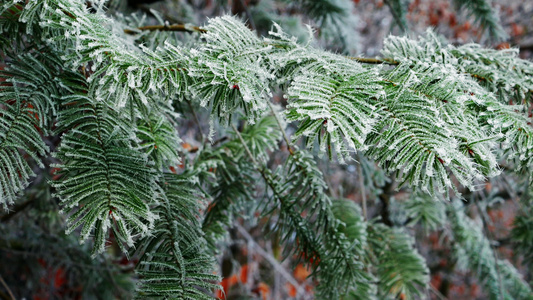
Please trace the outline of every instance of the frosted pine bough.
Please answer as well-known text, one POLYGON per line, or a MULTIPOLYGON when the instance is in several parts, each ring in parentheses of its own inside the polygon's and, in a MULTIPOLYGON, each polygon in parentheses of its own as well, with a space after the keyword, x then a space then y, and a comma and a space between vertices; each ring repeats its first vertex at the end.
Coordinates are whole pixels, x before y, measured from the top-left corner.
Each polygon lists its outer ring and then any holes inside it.
MULTIPOLYGON (((280 215, 277 229, 288 243, 296 235, 299 245, 289 254, 321 262, 312 266, 321 284, 320 292, 324 298, 350 293, 369 298, 392 294, 420 295, 430 279, 423 259, 412 246, 413 240, 404 230, 388 229, 360 217, 359 207, 332 199, 311 153, 316 144, 319 152, 343 163, 351 161, 356 150, 375 160, 386 171, 395 172, 400 182, 433 197, 459 193, 458 185, 474 190, 477 183, 500 173, 498 160, 507 159, 527 170, 533 162, 531 117, 526 114, 529 103, 509 105, 509 99, 527 99, 533 89, 533 63, 519 59, 515 51, 494 51, 471 45, 456 47, 446 44, 430 31, 418 40, 390 36, 385 42, 382 65, 372 65, 298 43, 275 24, 269 37, 260 38, 240 21, 228 16, 212 19, 192 46, 170 36, 161 43, 145 45, 122 31, 129 26, 106 15, 102 9, 89 14, 84 4, 65 0, 11 1, 2 4, 2 32, 15 38, 21 29, 50 55, 19 49, 4 41, 0 46, 12 57, 2 75, 10 85, 1 85, 2 113, 0 120, 0 202, 6 210, 29 184, 33 173, 24 152, 42 168, 41 157, 51 153, 41 136, 58 135, 62 141, 54 153, 61 178, 51 182, 67 216, 67 232, 80 231, 81 241, 94 238, 94 255, 103 252, 111 230, 123 252, 143 253, 138 272, 141 276, 140 296, 175 295, 199 299, 208 298, 219 277, 213 275, 212 246, 232 220, 200 215, 206 208, 206 198, 224 199, 224 192, 234 192, 239 203, 254 198, 244 190, 224 191, 216 188, 251 182, 247 176, 263 178, 268 196, 258 204, 280 215), (233 131, 233 139, 219 148, 205 147, 206 159, 197 161, 180 176, 166 170, 180 161, 176 123, 175 104, 186 101, 198 103, 209 111, 213 120, 229 126, 239 119, 246 119, 251 125, 241 133, 233 131), (280 141, 286 123, 297 128, 289 143, 290 155, 286 163, 273 171, 267 168, 268 150, 280 141), (366 247, 376 254, 405 248, 406 256, 389 256, 416 267, 400 281, 398 271, 387 266, 388 261, 366 257, 366 247), (279 90, 285 95, 287 106, 278 111, 272 102, 273 92, 279 90), (378 235, 402 237, 391 242, 370 238, 378 235), (206 191, 197 187, 215 179, 216 184, 206 191), (304 139, 302 150, 293 145, 304 139), (214 166, 220 174, 207 174, 214 166), (351 218, 342 215, 346 210, 351 218)), ((466 229, 461 214, 450 209, 449 215, 458 232, 457 243, 487 243, 481 236, 458 233, 466 229)), ((507 279, 519 287, 520 296, 531 290, 511 268, 507 279)), ((494 285, 494 265, 504 262, 488 261, 478 270, 490 273, 494 285)), ((480 264, 475 257, 469 263, 480 264)))

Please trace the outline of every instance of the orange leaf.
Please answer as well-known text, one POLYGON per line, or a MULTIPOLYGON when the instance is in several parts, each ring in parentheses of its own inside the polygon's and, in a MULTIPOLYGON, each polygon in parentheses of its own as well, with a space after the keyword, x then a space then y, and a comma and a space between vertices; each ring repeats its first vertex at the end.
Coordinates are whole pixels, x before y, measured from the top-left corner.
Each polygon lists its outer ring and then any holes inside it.
POLYGON ((290 283, 286 283, 286 287, 288 291, 288 295, 291 297, 296 297, 297 293, 296 287, 290 283))
POLYGON ((192 147, 189 143, 185 142, 183 143, 182 144, 183 149, 188 151, 192 149, 192 147))
POLYGON ((238 278, 236 274, 232 275, 229 279, 229 285, 230 287, 238 283, 238 278))
POLYGON ((303 264, 298 264, 295 269, 294 268, 293 274, 295 278, 296 279, 300 281, 305 281, 307 277, 311 274, 310 270, 302 265, 303 264))
POLYGON ((257 292, 261 294, 263 300, 267 300, 270 293, 270 288, 266 283, 262 282, 260 282, 257 288, 257 292))

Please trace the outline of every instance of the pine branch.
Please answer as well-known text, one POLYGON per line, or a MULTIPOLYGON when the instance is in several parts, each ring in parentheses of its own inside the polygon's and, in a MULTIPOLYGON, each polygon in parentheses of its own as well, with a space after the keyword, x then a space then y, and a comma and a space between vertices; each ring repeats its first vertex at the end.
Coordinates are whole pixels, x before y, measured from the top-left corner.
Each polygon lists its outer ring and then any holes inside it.
POLYGON ((351 243, 357 243, 361 241, 348 241, 345 235, 337 231, 337 227, 340 221, 335 218, 331 209, 331 200, 324 194, 325 184, 322 179, 322 174, 316 167, 312 159, 303 152, 295 149, 288 158, 286 169, 288 174, 273 173, 268 169, 262 168, 255 159, 245 140, 236 128, 232 125, 247 154, 271 190, 273 200, 279 203, 279 219, 275 230, 284 234, 282 240, 286 242, 293 242, 291 233, 295 233, 297 246, 286 250, 285 257, 293 254, 306 262, 310 262, 310 266, 317 269, 317 275, 322 284, 321 295, 325 297, 337 297, 347 292, 347 288, 357 282, 364 283, 368 278, 363 274, 362 267, 356 260, 355 253, 351 252, 351 243), (342 287, 342 290, 333 290, 326 287, 335 286, 342 287), (301 213, 305 213, 306 217, 302 217, 301 213), (313 223, 308 221, 312 219, 313 223))
POLYGON ((483 233, 482 228, 467 216, 465 214, 462 209, 462 204, 458 201, 454 201, 453 205, 450 205, 447 212, 450 222, 453 234, 455 255, 460 265, 474 271, 486 289, 492 299, 497 299, 502 294, 505 299, 516 299, 527 298, 532 292, 530 287, 521 277, 514 267, 506 261, 495 259, 490 243, 483 233), (500 286, 498 278, 501 276, 503 283, 503 291, 500 286), (501 270, 499 275, 497 269, 501 270))
POLYGON ((76 93, 63 99, 65 107, 60 113, 57 125, 57 133, 68 130, 54 156, 63 162, 52 166, 61 169, 58 173, 63 175, 60 180, 51 183, 57 190, 57 195, 62 200, 63 211, 70 215, 67 220, 68 233, 81 226, 81 241, 86 240, 94 230, 95 240, 94 255, 105 250, 106 236, 110 228, 118 241, 122 251, 126 252, 125 246, 134 247, 133 236, 137 234, 147 235, 152 227, 156 216, 151 212, 147 204, 153 201, 154 193, 153 187, 154 173, 148 165, 146 156, 130 147, 132 134, 115 111, 98 102, 93 102, 81 89, 76 93))
POLYGON ((399 228, 391 228, 381 224, 373 224, 368 229, 369 235, 368 239, 372 253, 376 261, 377 273, 379 279, 378 290, 381 297, 388 295, 397 298, 401 298, 412 299, 422 294, 421 288, 426 288, 429 282, 429 272, 424 259, 416 250, 413 246, 414 239, 399 228))
MULTIPOLYGON (((318 139, 318 148, 341 161, 353 158, 352 153, 358 150, 375 159, 386 171, 395 172, 400 181, 435 196, 461 184, 474 190, 474 183, 501 172, 496 159, 516 157, 523 169, 532 165, 532 123, 524 107, 506 103, 523 101, 532 89, 533 64, 519 59, 514 52, 486 50, 470 45, 458 47, 447 45, 431 32, 419 41, 392 37, 386 40, 382 59, 349 58, 300 44, 276 26, 268 38, 259 38, 240 21, 228 16, 211 20, 205 29, 183 25, 168 25, 125 30, 123 22, 105 15, 101 8, 89 14, 84 3, 65 0, 31 0, 14 7, 13 2, 2 4, 0 11, 3 37, 0 47, 6 48, 11 38, 34 41, 36 45, 14 46, 13 54, 27 48, 32 55, 42 52, 49 60, 22 55, 4 75, 13 85, 0 85, 0 192, 4 206, 27 186, 35 166, 48 151, 40 134, 62 136, 57 154, 60 179, 52 182, 67 214, 68 232, 81 228, 81 240, 96 235, 94 253, 104 249, 106 236, 112 231, 123 251, 137 243, 144 255, 138 272, 142 276, 139 296, 208 298, 219 277, 212 275, 212 251, 245 201, 254 200, 251 191, 259 174, 266 182, 265 214, 279 214, 275 227, 285 243, 297 245, 286 251, 311 266, 320 283, 319 294, 326 298, 337 298, 349 291, 367 298, 377 294, 370 270, 376 269, 379 296, 416 297, 428 280, 424 261, 412 247, 413 240, 402 231, 372 224, 370 240, 358 207, 329 198, 322 173, 317 167, 315 157, 308 153, 318 139), (216 148, 200 147, 192 165, 182 175, 166 174, 164 170, 179 162, 177 146, 180 142, 170 110, 174 101, 190 99, 209 109, 213 120, 232 125, 232 118, 243 116, 249 122, 240 133, 233 125, 234 138, 216 148), (174 40, 146 39, 142 45, 128 34, 153 30, 202 32, 202 40, 189 44, 174 40), (293 138, 306 137, 306 149, 299 150, 287 136, 282 118, 270 103, 273 90, 285 92, 288 104, 284 114, 297 129, 293 138), (283 137, 290 153, 285 165, 274 171, 266 167, 271 154, 283 137), (199 215, 206 206, 199 190, 205 188, 213 200, 203 221, 199 215), (264 117, 269 106, 275 117, 264 117), (363 252, 368 238, 372 251, 363 252)), ((519 298, 531 292, 513 268, 493 257, 487 260, 468 253, 470 267, 491 280, 498 269, 509 295, 519 298)), ((406 203, 411 219, 432 229, 443 225, 442 210, 422 196, 406 203)), ((486 250, 487 239, 460 217, 452 220, 457 251, 467 251, 477 245, 486 250)), ((339 24, 324 11, 316 11, 325 29, 339 24)), ((299 5, 327 5, 333 2, 299 1, 299 5)), ((344 15, 333 7, 332 15, 344 15)), ((383 195, 386 206, 390 195, 383 195)))
POLYGON ((443 199, 435 198, 425 194, 419 193, 411 196, 408 200, 401 204, 402 208, 405 212, 408 221, 407 226, 421 225, 427 233, 441 229, 446 224, 447 218, 445 213, 446 205, 443 199))
POLYGON ((140 141, 138 146, 140 151, 146 153, 151 161, 155 163, 156 169, 161 171, 164 168, 168 166, 175 166, 179 164, 180 160, 176 145, 181 144, 181 140, 178 136, 177 130, 174 127, 169 121, 165 115, 152 111, 154 112, 143 112, 143 118, 139 118, 136 128, 136 135, 140 141))
MULTIPOLYGON (((250 189, 255 183, 253 167, 243 159, 227 153, 236 151, 231 145, 225 145, 217 149, 212 149, 206 148, 199 154, 198 161, 209 164, 210 175, 214 173, 216 180, 215 185, 208 191, 213 199, 207 208, 202 227, 210 248, 214 252, 218 252, 218 242, 227 235, 229 229, 234 223, 236 217, 247 201, 253 201, 253 197, 250 189)), ((206 182, 205 179, 199 182, 206 182)))
POLYGON ((453 2, 457 10, 461 10, 466 9, 470 15, 474 16, 475 20, 484 30, 488 30, 490 37, 495 40, 503 40, 507 38, 507 35, 503 29, 497 13, 494 8, 491 7, 491 1, 485 0, 454 0, 453 2))
POLYGON ((151 235, 141 240, 139 250, 143 253, 136 272, 141 276, 141 284, 138 289, 139 297, 174 297, 186 299, 211 299, 210 292, 221 287, 216 283, 220 281, 219 276, 213 274, 214 264, 214 257, 208 252, 198 215, 204 204, 198 196, 198 192, 190 186, 190 181, 186 178, 173 174, 163 174, 159 186, 159 204, 154 209, 160 217, 155 223, 151 235))
POLYGON ((55 114, 55 106, 54 101, 62 94, 69 91, 60 91, 60 82, 59 77, 61 73, 56 67, 58 61, 51 55, 45 60, 42 56, 38 59, 28 54, 24 54, 11 61, 8 70, 0 71, 0 78, 4 78, 6 82, 0 86, 0 198, 0 204, 7 211, 8 205, 13 204, 19 193, 29 185, 29 179, 35 175, 33 167, 25 157, 27 154, 40 168, 44 167, 40 158, 48 153, 49 148, 44 142, 41 136, 49 133, 51 115, 55 114))
POLYGON ((395 22, 399 27, 402 32, 406 32, 408 29, 406 13, 407 15, 407 9, 409 5, 410 0, 384 0, 385 3, 389 8, 394 18, 395 22))

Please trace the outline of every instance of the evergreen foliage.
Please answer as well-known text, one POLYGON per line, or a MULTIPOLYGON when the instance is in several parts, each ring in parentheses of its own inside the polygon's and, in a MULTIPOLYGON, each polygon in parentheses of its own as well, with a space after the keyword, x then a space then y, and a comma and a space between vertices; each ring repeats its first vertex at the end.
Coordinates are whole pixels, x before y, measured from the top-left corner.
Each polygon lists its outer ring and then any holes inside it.
MULTIPOLYGON (((418 39, 390 36, 385 41, 381 60, 375 65, 364 59, 345 56, 317 48, 310 26, 308 40, 304 44, 274 23, 267 36, 260 37, 235 16, 211 18, 205 27, 181 26, 193 36, 184 37, 170 32, 146 32, 136 26, 137 18, 110 14, 103 1, 95 1, 89 8, 84 1, 53 0, 3 1, 0 7, 0 46, 7 66, 0 75, 0 152, 0 204, 8 212, 35 181, 48 182, 46 189, 52 189, 65 219, 67 234, 77 233, 81 243, 90 241, 92 258, 101 259, 114 244, 125 257, 136 256, 137 298, 211 299, 220 286, 214 259, 228 230, 244 210, 261 212, 254 216, 270 224, 266 230, 283 244, 283 257, 310 267, 319 299, 423 299, 429 291, 430 271, 410 232, 379 218, 367 220, 367 210, 346 199, 337 199, 317 161, 324 155, 341 165, 361 163, 359 176, 366 175, 361 188, 392 189, 392 182, 373 178, 368 174, 389 173, 411 195, 400 207, 408 225, 447 232, 457 262, 476 274, 491 299, 526 299, 532 295, 531 287, 511 263, 498 257, 482 227, 465 213, 460 193, 477 193, 480 183, 501 174, 503 162, 528 177, 533 164, 533 130, 529 114, 533 90, 533 63, 519 58, 517 50, 490 50, 475 44, 453 46, 431 30, 418 39), (198 123, 200 140, 196 148, 182 146, 183 130, 179 126, 189 119, 198 123), (195 110, 204 112, 209 125, 200 123, 195 110), (275 154, 283 143, 286 150, 279 158, 275 154), (54 177, 40 178, 52 168, 54 177)), ((301 1, 294 3, 325 29, 342 28, 349 1, 301 1)), ((469 9, 492 36, 502 37, 501 28, 488 1, 454 1, 459 9, 469 9)), ((516 218, 512 236, 531 264, 531 213, 525 213, 516 218)), ((406 1, 387 1, 403 29, 406 1)), ((531 212, 533 206, 529 198, 522 202, 524 212, 531 212)), ((337 30, 338 38, 346 43, 346 34, 337 30)), ((391 199, 380 197, 386 207, 391 199)))

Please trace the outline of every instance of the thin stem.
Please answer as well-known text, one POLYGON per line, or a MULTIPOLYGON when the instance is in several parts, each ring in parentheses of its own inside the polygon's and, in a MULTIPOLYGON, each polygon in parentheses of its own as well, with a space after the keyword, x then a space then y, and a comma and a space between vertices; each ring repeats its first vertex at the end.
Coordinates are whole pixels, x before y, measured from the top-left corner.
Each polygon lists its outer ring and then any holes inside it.
POLYGON ((400 62, 385 58, 384 59, 374 58, 353 57, 346 57, 346 58, 357 61, 357 62, 369 64, 383 64, 394 65, 398 65, 401 63, 400 62))
MULTIPOLYGON (((254 156, 252 154, 245 142, 237 128, 236 128, 234 124, 230 124, 237 135, 240 141, 243 146, 249 157, 252 161, 255 166, 260 170, 260 167, 254 156)), ((264 174, 262 171, 261 173, 264 175, 264 174)))
POLYGON ((9 287, 6 283, 1 275, 0 276, 0 282, 4 287, 11 298, 13 300, 15 300, 16 299, 13 294, 9 287))
POLYGON ((180 32, 192 32, 205 33, 208 31, 197 26, 190 26, 183 24, 174 24, 172 25, 153 25, 138 27, 137 30, 125 29, 124 28, 124 33, 128 34, 133 35, 138 33, 138 31, 171 31, 180 32))
POLYGON ((286 270, 273 256, 268 253, 261 247, 257 243, 249 233, 239 224, 235 222, 235 225, 240 234, 252 245, 253 245, 255 250, 262 256, 290 283, 295 287, 297 291, 297 295, 305 294, 305 290, 301 287, 294 277, 289 273, 286 270))
MULTIPOLYGON (((361 162, 359 162, 358 167, 359 187, 361 192, 362 202, 362 211, 364 220, 367 221, 367 209, 366 192, 364 184, 363 173, 362 171, 361 162)), ((359 159, 360 161, 362 160, 360 159, 359 159)))
POLYGON ((292 156, 293 153, 293 150, 292 150, 290 141, 282 125, 276 112, 275 111, 271 102, 268 102, 268 104, 282 133, 283 138, 286 143, 288 150, 292 156))
POLYGON ((430 290, 436 295, 438 299, 442 300, 446 300, 449 298, 447 298, 438 290, 431 284, 428 286, 430 286, 430 290))
MULTIPOLYGON (((200 26, 190 26, 183 24, 175 24, 171 25, 154 25, 138 27, 134 30, 128 29, 124 29, 124 32, 127 34, 133 35, 138 33, 138 31, 166 31, 189 32, 191 33, 196 32, 203 33, 207 33, 207 30, 199 27, 200 26)), ((400 63, 391 59, 368 58, 358 57, 346 57, 348 58, 357 61, 361 63, 372 64, 383 64, 396 65, 400 64, 400 63)), ((245 5, 245 12, 249 20, 251 29, 255 31, 255 25, 252 19, 247 7, 245 5)))

